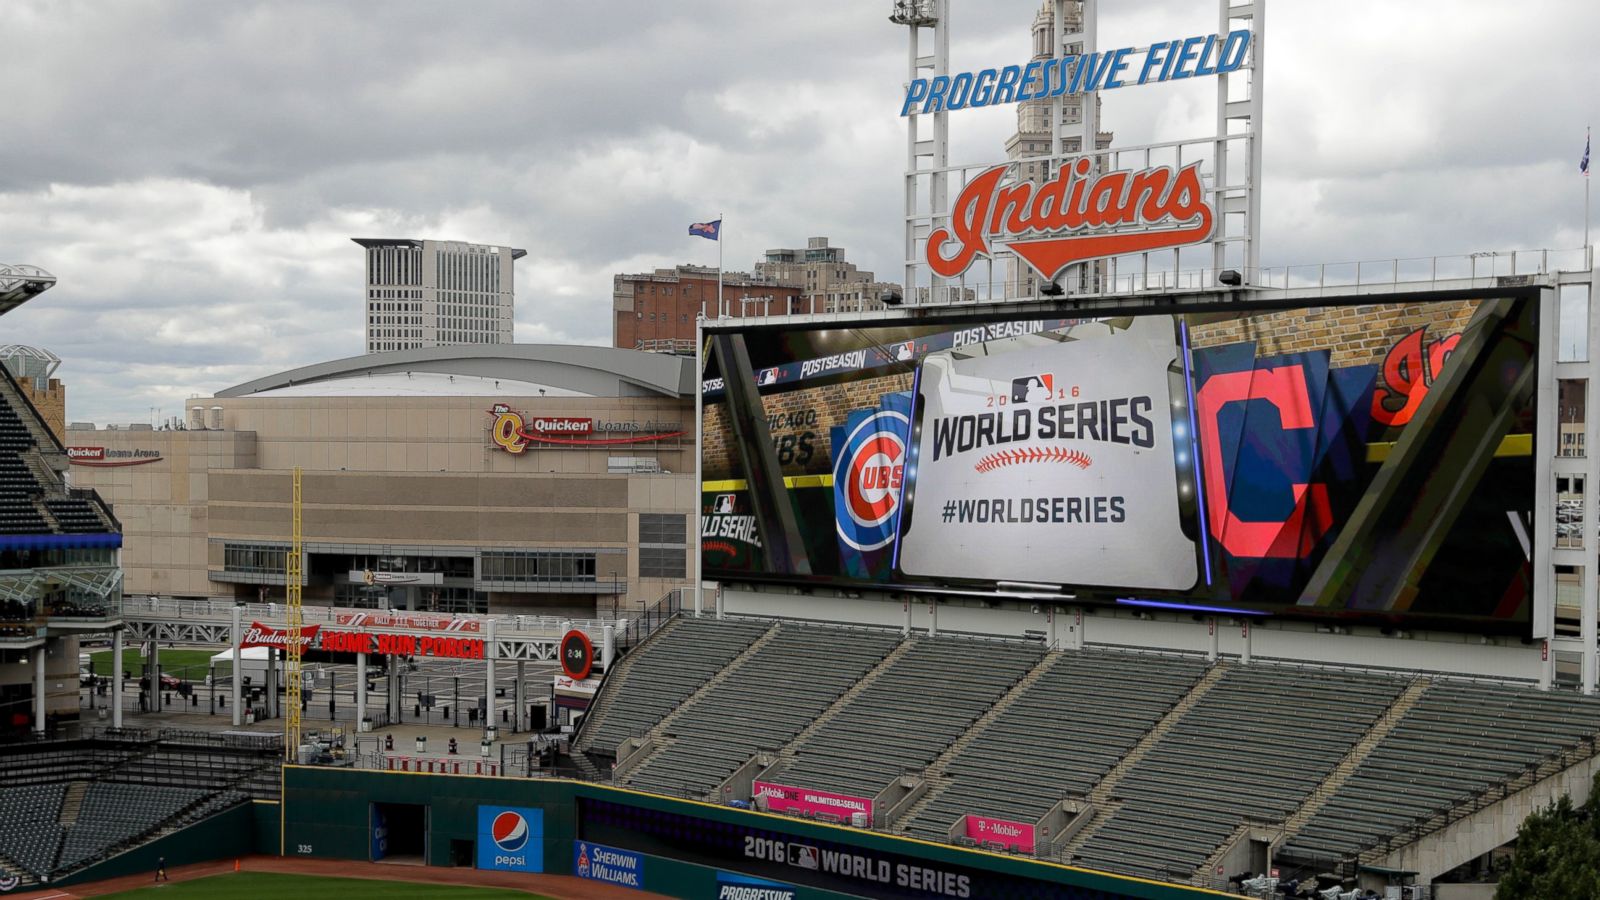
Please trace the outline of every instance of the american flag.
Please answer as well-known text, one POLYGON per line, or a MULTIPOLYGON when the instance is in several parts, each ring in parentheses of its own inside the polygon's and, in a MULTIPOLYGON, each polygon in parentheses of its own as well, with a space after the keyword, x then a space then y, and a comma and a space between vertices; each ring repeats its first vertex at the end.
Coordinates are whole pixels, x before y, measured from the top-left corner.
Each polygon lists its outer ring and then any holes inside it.
POLYGON ((1586 141, 1585 148, 1580 163, 1580 172, 1587 176, 1589 173, 1590 149, 1590 137, 1586 133, 1586 141))
POLYGON ((691 224, 688 229, 689 235, 700 236, 712 240, 719 240, 721 220, 720 219, 709 222, 691 224))

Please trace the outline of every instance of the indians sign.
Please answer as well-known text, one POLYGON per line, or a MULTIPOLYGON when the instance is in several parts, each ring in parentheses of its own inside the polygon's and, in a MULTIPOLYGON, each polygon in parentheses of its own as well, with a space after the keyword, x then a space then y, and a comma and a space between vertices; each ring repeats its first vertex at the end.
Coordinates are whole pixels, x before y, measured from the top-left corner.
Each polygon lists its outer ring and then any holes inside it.
POLYGON ((1207 199, 1197 162, 1180 167, 1156 166, 1137 171, 1116 171, 1094 174, 1091 159, 1082 156, 1047 181, 1005 180, 1011 164, 990 168, 967 184, 952 207, 950 226, 937 228, 928 236, 926 256, 932 272, 949 279, 965 272, 979 256, 993 258, 997 245, 1014 253, 1045 279, 1054 280, 1069 265, 1087 260, 1187 246, 1209 240, 1216 223, 1216 213, 1207 199))

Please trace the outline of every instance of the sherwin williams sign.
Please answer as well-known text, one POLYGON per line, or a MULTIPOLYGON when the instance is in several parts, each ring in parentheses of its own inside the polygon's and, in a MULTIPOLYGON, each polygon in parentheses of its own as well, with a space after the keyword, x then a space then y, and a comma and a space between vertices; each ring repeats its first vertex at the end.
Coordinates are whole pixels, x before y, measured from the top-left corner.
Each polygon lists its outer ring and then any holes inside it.
POLYGON ((478 811, 477 858, 475 866, 479 869, 543 873, 543 809, 491 806, 479 806, 478 811))
POLYGON ((639 889, 643 888, 643 858, 641 854, 583 841, 574 841, 574 872, 578 877, 610 884, 639 889))
POLYGON ((753 783, 753 797, 765 799, 769 810, 775 812, 799 811, 809 816, 826 815, 849 821, 854 813, 864 813, 870 822, 873 810, 872 799, 839 794, 824 791, 757 781, 753 783))

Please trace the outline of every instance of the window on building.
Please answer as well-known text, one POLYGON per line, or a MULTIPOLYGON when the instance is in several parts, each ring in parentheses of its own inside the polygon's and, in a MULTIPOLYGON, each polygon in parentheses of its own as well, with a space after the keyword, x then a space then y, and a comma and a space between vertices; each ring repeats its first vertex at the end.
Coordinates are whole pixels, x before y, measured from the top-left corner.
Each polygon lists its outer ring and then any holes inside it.
POLYGON ((679 579, 686 577, 686 550, 682 548, 669 548, 641 547, 639 559, 639 577, 644 578, 679 579))

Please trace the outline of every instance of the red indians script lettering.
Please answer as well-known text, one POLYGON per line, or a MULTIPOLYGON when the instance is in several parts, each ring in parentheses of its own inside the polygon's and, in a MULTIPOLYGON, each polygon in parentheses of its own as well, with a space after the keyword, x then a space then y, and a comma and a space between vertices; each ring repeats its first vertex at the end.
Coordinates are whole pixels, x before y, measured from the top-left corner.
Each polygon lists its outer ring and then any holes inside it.
POLYGON ((1401 426, 1410 422, 1434 382, 1442 371, 1444 364, 1461 339, 1461 334, 1456 334, 1430 343, 1426 338, 1426 325, 1410 333, 1396 343, 1388 353, 1381 367, 1380 381, 1374 392, 1371 413, 1374 420, 1387 427, 1401 426))
POLYGON ((1216 217, 1206 200, 1197 162, 1180 168, 1160 166, 1138 171, 1114 171, 1091 177, 1092 162, 1080 157, 1070 166, 1062 166, 1054 179, 1038 184, 1026 180, 1002 186, 1009 164, 991 168, 967 184, 953 205, 950 228, 935 229, 927 240, 927 260, 934 274, 951 278, 964 272, 978 255, 992 257, 991 241, 1004 243, 1044 278, 1053 279, 1070 264, 1085 260, 1176 247, 1204 241, 1211 235, 1216 217), (943 247, 954 240, 959 246, 947 257, 943 247))

